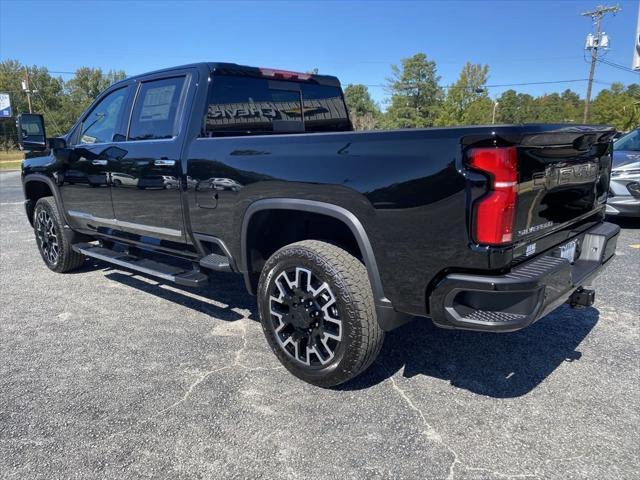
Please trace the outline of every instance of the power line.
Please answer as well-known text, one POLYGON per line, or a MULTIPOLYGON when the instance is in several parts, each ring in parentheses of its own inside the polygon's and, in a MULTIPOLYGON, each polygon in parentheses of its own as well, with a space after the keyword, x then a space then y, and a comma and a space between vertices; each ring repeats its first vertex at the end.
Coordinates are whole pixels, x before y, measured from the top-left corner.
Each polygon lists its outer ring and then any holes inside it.
POLYGON ((630 73, 634 73, 638 74, 639 72, 635 71, 632 69, 623 65, 618 64, 604 59, 598 59, 598 62, 621 70, 630 73))
MULTIPOLYGON (((489 87, 493 88, 498 87, 523 86, 534 85, 555 84, 566 83, 571 83, 584 82, 589 80, 585 78, 580 79, 560 80, 546 81, 524 82, 515 83, 499 84, 492 84, 484 85, 484 87, 489 87)), ((364 84, 365 86, 370 87, 389 87, 389 84, 364 84)), ((442 88, 447 89, 451 88, 455 85, 452 84, 443 86, 442 88)), ((600 83, 605 83, 603 82, 597 82, 600 83)))
POLYGON ((587 79, 573 79, 571 80, 562 80, 548 81, 528 82, 516 83, 506 84, 502 84, 486 85, 486 87, 500 87, 515 86, 538 85, 550 84, 569 83, 573 83, 587 81, 587 79))
MULTIPOLYGON (((530 57, 486 59, 483 61, 479 61, 476 63, 487 64, 511 63, 528 62, 546 62, 558 60, 564 60, 579 59, 579 56, 575 55, 569 56, 545 57, 530 57)), ((400 63, 396 60, 392 61, 386 60, 352 60, 348 61, 330 61, 325 63, 335 65, 373 64, 379 64, 392 65, 400 63)), ((434 61, 437 65, 456 64, 463 64, 469 62, 469 59, 463 60, 438 60, 434 58, 429 58, 430 61, 434 61)))
POLYGON ((609 87, 613 85, 615 83, 611 82, 607 82, 601 81, 595 79, 594 78, 593 83, 601 85, 609 86, 609 87))

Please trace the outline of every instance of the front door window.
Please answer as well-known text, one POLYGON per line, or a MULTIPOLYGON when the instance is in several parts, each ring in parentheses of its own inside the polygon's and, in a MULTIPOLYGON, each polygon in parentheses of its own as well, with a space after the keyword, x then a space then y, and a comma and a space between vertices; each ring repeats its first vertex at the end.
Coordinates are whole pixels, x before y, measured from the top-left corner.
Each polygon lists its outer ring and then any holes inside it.
POLYGON ((86 144, 107 143, 112 142, 116 133, 126 100, 127 88, 121 88, 109 94, 98 103, 81 125, 80 143, 86 144))

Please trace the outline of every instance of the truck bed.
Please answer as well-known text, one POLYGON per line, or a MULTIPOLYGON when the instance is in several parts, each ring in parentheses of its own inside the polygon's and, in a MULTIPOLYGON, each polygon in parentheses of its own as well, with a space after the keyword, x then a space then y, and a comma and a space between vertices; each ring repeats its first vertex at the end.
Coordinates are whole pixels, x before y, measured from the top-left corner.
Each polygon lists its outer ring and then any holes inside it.
POLYGON ((586 229, 602 220, 610 167, 610 140, 613 130, 607 127, 555 125, 511 125, 378 131, 207 138, 198 138, 189 146, 187 162, 189 215, 194 232, 220 235, 235 257, 241 258, 241 247, 237 241, 243 212, 254 201, 271 198, 297 198, 329 203, 344 207, 359 218, 370 238, 378 262, 384 291, 403 312, 425 315, 427 289, 446 271, 494 272, 504 270, 524 259, 528 246, 535 243, 537 253, 560 243, 575 229, 586 229), (473 146, 512 145, 518 148, 519 171, 516 221, 513 244, 505 247, 478 246, 471 237, 471 204, 486 192, 487 178, 469 169, 465 162, 465 153, 473 146), (589 168, 583 177, 572 168, 589 168))

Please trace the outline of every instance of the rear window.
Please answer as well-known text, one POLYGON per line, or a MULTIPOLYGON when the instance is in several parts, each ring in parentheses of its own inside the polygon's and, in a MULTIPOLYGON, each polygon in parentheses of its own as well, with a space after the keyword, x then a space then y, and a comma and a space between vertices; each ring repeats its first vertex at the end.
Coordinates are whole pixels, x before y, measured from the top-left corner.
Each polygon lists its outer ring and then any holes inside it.
POLYGON ((204 136, 217 136, 334 131, 347 131, 351 129, 340 87, 247 77, 215 76, 211 84, 205 121, 204 136))

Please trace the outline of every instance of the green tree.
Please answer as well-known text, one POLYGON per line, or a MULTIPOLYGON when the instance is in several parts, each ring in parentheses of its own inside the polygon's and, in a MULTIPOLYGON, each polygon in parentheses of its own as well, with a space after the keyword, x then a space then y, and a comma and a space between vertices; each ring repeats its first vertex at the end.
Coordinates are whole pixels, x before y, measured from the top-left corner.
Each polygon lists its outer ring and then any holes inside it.
MULTIPOLYGON (((54 136, 62 134, 71 124, 66 113, 66 102, 63 78, 52 77, 46 68, 37 66, 27 67, 15 60, 5 60, 0 63, 0 91, 10 95, 14 115, 29 111, 27 97, 22 87, 22 82, 27 71, 29 76, 29 87, 32 92, 31 97, 33 111, 44 114, 48 136, 54 136)), ((11 141, 17 140, 14 122, 9 122, 6 128, 11 141)))
POLYGON ((488 96, 481 95, 467 106, 464 113, 461 125, 472 125, 487 124, 491 123, 494 103, 488 96))
POLYGON ((94 100, 101 92, 112 84, 127 77, 123 70, 118 71, 110 70, 105 74, 100 68, 81 67, 77 69, 73 78, 68 82, 67 86, 71 95, 90 102, 94 100))
POLYGON ((33 111, 44 115, 48 136, 56 136, 64 134, 71 126, 75 119, 70 116, 67 106, 67 99, 64 94, 64 81, 59 77, 55 78, 50 75, 45 67, 41 67, 33 66, 28 68, 30 88, 36 92, 32 96, 33 111))
POLYGON ((344 90, 344 95, 345 99, 353 125, 356 130, 370 130, 375 128, 378 124, 381 114, 380 110, 371 97, 367 87, 361 84, 349 84, 344 90))
POLYGON ((496 112, 497 123, 517 124, 536 121, 536 106, 534 97, 528 94, 517 93, 514 89, 509 89, 502 93, 502 95, 497 99, 498 105, 496 112))
POLYGON ((110 70, 105 74, 100 68, 82 67, 77 69, 73 78, 66 83, 68 108, 69 115, 76 120, 82 113, 93 101, 104 90, 114 83, 127 77, 123 70, 118 71, 110 70))
POLYGON ((578 94, 567 88, 561 95, 562 105, 562 121, 567 122, 581 122, 584 105, 578 94))
POLYGON ((429 61, 424 53, 418 53, 411 57, 402 60, 401 66, 392 65, 392 77, 388 79, 388 89, 391 95, 389 107, 384 118, 385 127, 393 128, 429 127, 434 125, 443 99, 443 91, 439 84, 440 77, 436 74, 436 65, 434 61, 429 61))
POLYGON ((26 95, 22 89, 21 82, 24 78, 24 66, 19 62, 15 60, 5 60, 0 63, 0 92, 7 93, 10 95, 11 104, 14 114, 28 111, 26 95))
POLYGON ((510 89, 503 92, 497 99, 498 102, 497 117, 499 123, 516 124, 521 122, 521 118, 519 110, 519 101, 517 91, 510 89))
MULTIPOLYGON (((51 76, 46 68, 37 66, 27 67, 16 60, 5 60, 0 63, 0 92, 9 93, 11 99, 14 115, 28 111, 27 96, 22 87, 22 82, 25 78, 25 72, 28 72, 33 111, 44 114, 47 136, 57 136, 66 133, 82 113, 96 97, 100 92, 116 81, 127 77, 123 71, 110 71, 105 74, 99 69, 84 67, 77 70, 76 74, 72 79, 65 83, 62 78, 51 76)), ((7 122, 6 128, 8 137, 5 141, 15 142, 17 138, 14 122, 7 122)))
POLYGON ((493 105, 484 86, 487 82, 489 69, 488 65, 472 64, 468 61, 462 69, 458 79, 448 90, 437 121, 437 125, 462 125, 490 123, 493 105))
POLYGON ((534 121, 542 123, 568 123, 581 121, 582 115, 582 103, 578 94, 568 89, 560 94, 556 93, 545 94, 535 99, 535 110, 534 121))
POLYGON ((545 94, 535 99, 536 112, 535 119, 536 122, 545 123, 553 123, 562 121, 562 104, 560 96, 558 93, 553 93, 549 94, 545 94))
POLYGON ((633 84, 626 87, 621 83, 614 83, 610 89, 605 89, 599 92, 592 104, 591 117, 590 119, 592 123, 613 125, 618 129, 624 131, 630 130, 636 127, 640 124, 640 85, 633 84))

